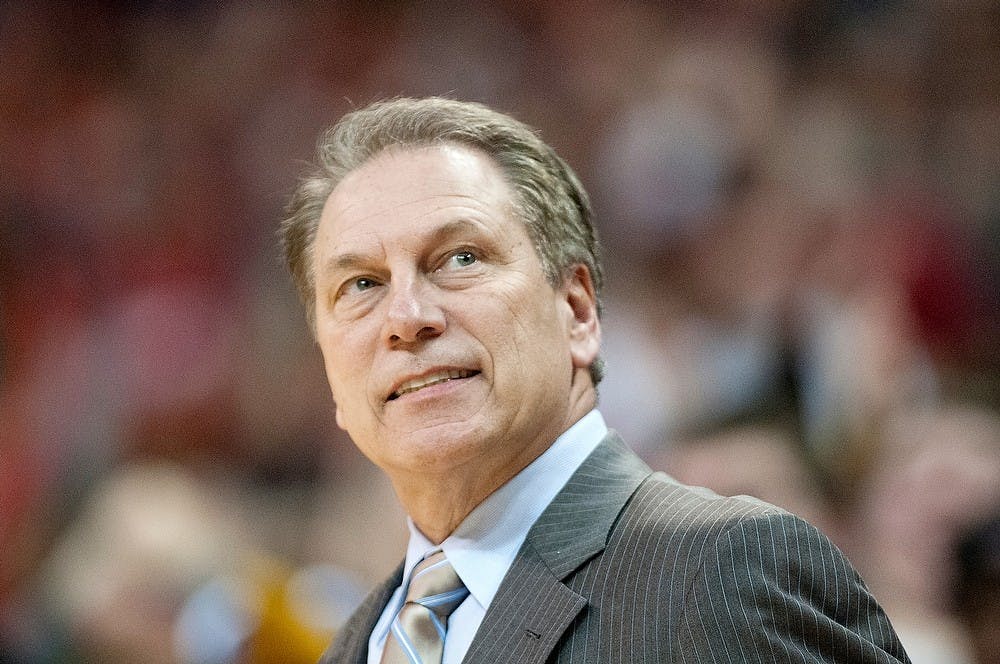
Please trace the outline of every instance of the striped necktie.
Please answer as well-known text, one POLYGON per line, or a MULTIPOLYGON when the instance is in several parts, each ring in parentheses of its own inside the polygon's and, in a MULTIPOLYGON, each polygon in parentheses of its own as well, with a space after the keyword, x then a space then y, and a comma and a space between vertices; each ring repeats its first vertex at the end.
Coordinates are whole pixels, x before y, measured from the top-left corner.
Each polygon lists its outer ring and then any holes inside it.
POLYGON ((438 551, 416 565, 412 574, 404 604, 392 622, 380 664, 441 664, 448 617, 464 600, 469 593, 442 551, 438 551))

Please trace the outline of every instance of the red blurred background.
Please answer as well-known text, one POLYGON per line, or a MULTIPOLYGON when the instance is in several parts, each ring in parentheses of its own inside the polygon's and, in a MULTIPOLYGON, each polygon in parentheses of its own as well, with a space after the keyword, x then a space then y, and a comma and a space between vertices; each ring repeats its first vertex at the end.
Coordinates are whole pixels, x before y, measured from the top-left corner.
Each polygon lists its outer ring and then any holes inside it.
POLYGON ((803 514, 825 529, 863 572, 917 662, 987 662, 1000 632, 1000 536, 988 524, 1000 514, 1000 10, 996 2, 786 1, 724 3, 615 1, 487 2, 101 2, 86 5, 37 0, 0 4, 0 533, 0 662, 311 662, 364 590, 402 557, 406 527, 387 484, 335 427, 322 365, 279 257, 275 233, 283 205, 320 131, 350 109, 387 96, 440 94, 484 102, 530 123, 577 169, 593 198, 607 263, 604 415, 653 466, 725 493, 752 493, 803 514))

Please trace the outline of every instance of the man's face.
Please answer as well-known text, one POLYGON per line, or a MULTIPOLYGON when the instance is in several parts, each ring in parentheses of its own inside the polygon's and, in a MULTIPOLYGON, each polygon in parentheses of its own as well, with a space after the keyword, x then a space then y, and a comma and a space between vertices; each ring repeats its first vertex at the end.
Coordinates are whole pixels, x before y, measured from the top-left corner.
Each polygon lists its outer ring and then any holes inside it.
POLYGON ((512 213, 512 192, 499 168, 483 153, 457 144, 386 151, 345 177, 325 203, 315 243, 317 333, 340 424, 364 453, 393 477, 472 473, 506 480, 531 461, 579 416, 579 381, 598 351, 599 326, 579 323, 593 306, 593 292, 585 269, 579 269, 556 288, 550 284, 523 225, 512 213))

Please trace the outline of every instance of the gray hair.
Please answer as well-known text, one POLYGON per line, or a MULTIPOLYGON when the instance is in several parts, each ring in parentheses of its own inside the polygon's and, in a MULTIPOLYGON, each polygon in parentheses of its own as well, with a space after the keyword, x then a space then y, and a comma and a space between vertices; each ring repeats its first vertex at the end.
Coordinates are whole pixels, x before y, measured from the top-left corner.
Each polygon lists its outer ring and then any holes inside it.
MULTIPOLYGON (((320 136, 315 167, 299 183, 291 196, 280 231, 285 258, 305 307, 311 329, 315 331, 315 286, 312 262, 314 242, 323 207, 337 184, 347 175, 386 149, 453 143, 469 146, 484 152, 499 165, 514 192, 514 210, 526 228, 549 282, 557 287, 569 269, 581 264, 588 267, 597 298, 599 312, 603 278, 600 263, 600 249, 587 194, 573 170, 530 127, 508 116, 476 103, 434 97, 421 99, 404 98, 382 101, 348 114, 320 136)), ((603 362, 598 358, 589 369, 595 386, 603 375, 603 362)))

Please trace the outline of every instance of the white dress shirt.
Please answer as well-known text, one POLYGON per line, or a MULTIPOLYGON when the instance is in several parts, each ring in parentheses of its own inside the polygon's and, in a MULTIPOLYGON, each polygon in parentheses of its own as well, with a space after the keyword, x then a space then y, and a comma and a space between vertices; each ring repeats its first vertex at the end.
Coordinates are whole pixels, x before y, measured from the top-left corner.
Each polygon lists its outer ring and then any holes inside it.
POLYGON ((402 583, 388 602, 370 637, 368 664, 379 664, 390 624, 402 604, 411 571, 420 560, 439 549, 443 551, 470 592, 469 596, 449 617, 442 664, 459 664, 465 655, 500 585, 531 527, 577 469, 606 435, 608 430, 601 414, 595 408, 556 439, 552 446, 514 477, 488 497, 469 514, 452 534, 439 545, 434 545, 408 520, 410 535, 406 556, 402 583))

